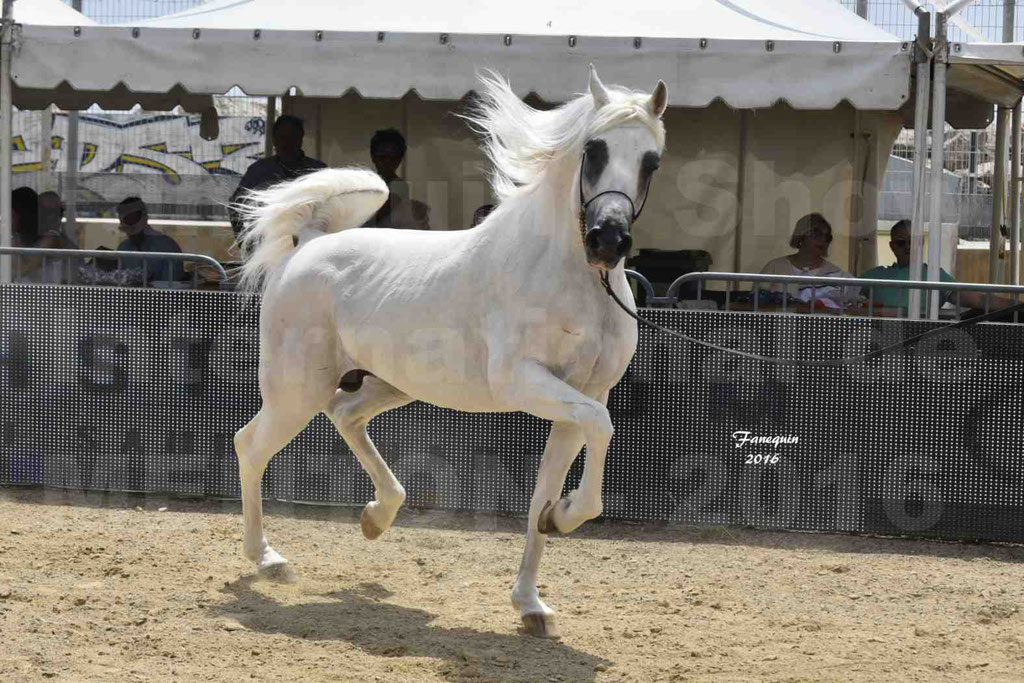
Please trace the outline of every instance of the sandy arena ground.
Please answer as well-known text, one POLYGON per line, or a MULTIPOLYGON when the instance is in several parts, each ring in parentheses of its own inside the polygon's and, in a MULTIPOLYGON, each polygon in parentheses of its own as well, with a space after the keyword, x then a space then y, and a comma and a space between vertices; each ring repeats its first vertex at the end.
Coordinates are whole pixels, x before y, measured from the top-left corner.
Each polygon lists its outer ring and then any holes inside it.
POLYGON ((292 561, 299 578, 292 586, 255 581, 240 551, 241 517, 238 503, 0 488, 0 681, 443 681, 1019 681, 1024 679, 1024 618, 1020 613, 1024 549, 883 539, 623 524, 590 524, 572 536, 551 539, 542 568, 543 592, 560 615, 561 642, 522 636, 508 595, 520 557, 525 521, 486 516, 402 511, 396 526, 375 543, 362 539, 354 510, 271 504, 267 524, 270 542, 292 561))

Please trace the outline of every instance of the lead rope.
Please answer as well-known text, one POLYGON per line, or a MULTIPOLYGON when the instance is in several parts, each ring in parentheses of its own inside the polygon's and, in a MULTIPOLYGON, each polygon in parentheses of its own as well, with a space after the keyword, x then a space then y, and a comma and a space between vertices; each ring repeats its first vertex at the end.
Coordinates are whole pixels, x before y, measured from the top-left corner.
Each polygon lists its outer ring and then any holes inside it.
MULTIPOLYGON (((779 365, 813 367, 838 367, 858 364, 910 346, 915 346, 922 340, 944 334, 952 330, 972 326, 1006 314, 1024 310, 1024 303, 1005 308, 924 332, 891 345, 857 356, 843 358, 819 360, 808 360, 770 357, 718 345, 699 339, 665 327, 643 318, 632 311, 620 300, 611 287, 608 277, 608 271, 602 270, 600 276, 601 283, 606 292, 621 309, 640 324, 656 331, 708 348, 737 356, 779 365)), ((586 154, 584 150, 580 165, 579 190, 580 209, 579 214, 579 229, 584 248, 586 250, 586 208, 598 197, 604 194, 620 194, 628 200, 631 207, 635 206, 631 198, 623 192, 612 190, 604 191, 585 201, 583 190, 583 171, 586 154)), ((634 210, 633 220, 639 217, 649 194, 649 182, 639 211, 634 210)))
POLYGON ((941 335, 955 329, 967 327, 992 319, 992 318, 1024 309, 1023 303, 964 320, 910 337, 899 342, 858 356, 834 359, 818 360, 807 360, 770 357, 721 346, 695 338, 652 322, 641 317, 624 305, 613 290, 609 282, 607 271, 602 271, 600 275, 601 283, 607 293, 622 310, 639 323, 656 331, 705 347, 733 355, 780 365, 787 365, 811 367, 847 366, 867 361, 893 351, 915 345, 924 339, 941 335))

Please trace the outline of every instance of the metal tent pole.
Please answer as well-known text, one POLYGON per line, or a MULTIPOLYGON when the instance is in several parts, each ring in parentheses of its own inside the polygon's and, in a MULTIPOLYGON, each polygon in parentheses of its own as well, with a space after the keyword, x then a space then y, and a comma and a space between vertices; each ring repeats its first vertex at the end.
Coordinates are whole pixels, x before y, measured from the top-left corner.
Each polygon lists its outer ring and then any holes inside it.
MULTIPOLYGON (((77 245, 80 243, 77 216, 78 184, 79 179, 78 174, 81 163, 82 155, 79 142, 80 120, 79 111, 69 111, 66 116, 67 126, 66 136, 62 144, 62 152, 64 163, 64 182, 61 188, 65 210, 65 233, 68 238, 77 245)), ((81 13, 82 7, 81 0, 72 0, 72 8, 81 13)))
POLYGON ((48 191, 53 189, 53 180, 51 172, 52 160, 52 126, 53 114, 51 105, 47 105, 40 114, 40 191, 48 191))
MULTIPOLYGON (((0 33, 0 246, 9 248, 12 244, 12 122, 13 110, 11 76, 12 41, 13 19, 13 0, 3 0, 0 33)), ((6 283, 11 282, 11 256, 2 256, 0 260, 0 282, 6 283)))
MULTIPOLYGON (((921 280, 923 253, 925 185, 925 168, 927 152, 927 140, 931 53, 930 48, 930 14, 918 5, 915 9, 919 24, 914 58, 917 65, 916 76, 914 182, 913 191, 913 211, 911 233, 911 268, 909 280, 921 280)), ((907 316, 912 319, 920 318, 921 307, 921 290, 911 289, 908 293, 908 307, 907 316)))
POLYGON ((1001 228, 1004 218, 1006 147, 1008 122, 1007 117, 1008 112, 1005 107, 999 106, 997 112, 996 143, 994 152, 995 156, 992 189, 993 200, 992 223, 990 233, 989 272, 989 283, 1000 283, 998 257, 1002 245, 1002 237, 1001 228))
POLYGON ((1004 0, 1003 7, 1003 35, 1002 40, 1005 44, 1014 42, 1015 24, 1015 10, 1016 0, 1004 0))
MULTIPOLYGON (((947 18, 951 18, 967 7, 969 5, 977 0, 955 0, 949 3, 944 12, 947 18)), ((1015 0, 1010 0, 1008 1, 1012 2, 1015 0)))
POLYGON ((67 126, 67 133, 66 138, 62 143, 62 152, 64 164, 64 181, 62 189, 66 220, 65 231, 69 239, 78 244, 77 204, 78 194, 78 172, 82 156, 79 141, 79 112, 71 111, 66 114, 67 126))
MULTIPOLYGON (((1010 133, 1010 159, 1011 163, 1010 206, 1009 226, 1010 230, 1010 255, 1009 284, 1019 284, 1019 236, 1021 221, 1021 187, 1020 183, 1021 179, 1021 104, 1019 101, 1012 111, 1010 133)), ((1003 13, 1003 43, 1010 43, 1014 42, 1016 0, 1004 0, 1003 13)), ((1000 234, 1000 250, 1003 246, 1002 238, 1000 234)))
MULTIPOLYGON (((929 245, 928 254, 928 282, 940 282, 942 247, 942 218, 944 162, 944 132, 946 109, 946 15, 940 11, 936 16, 936 31, 933 54, 933 82, 931 142, 931 191, 929 245)), ((928 314, 931 319, 938 319, 939 299, 940 292, 934 288, 929 295, 928 314)))
POLYGON ((744 223, 744 207, 747 166, 746 161, 749 132, 749 110, 741 110, 739 114, 739 132, 737 170, 736 216, 734 230, 733 272, 742 272, 742 230, 744 223))
POLYGON ((1019 271, 1020 259, 1021 200, 1021 135, 1022 103, 1019 101, 1012 111, 1011 126, 1010 130, 1011 136, 1010 142, 1011 156, 1010 230, 1010 277, 1009 284, 1020 285, 1020 275, 1019 271))
POLYGON ((267 96, 266 111, 265 147, 264 158, 269 158, 274 155, 274 151, 272 139, 272 130, 276 119, 277 111, 277 96, 267 96))

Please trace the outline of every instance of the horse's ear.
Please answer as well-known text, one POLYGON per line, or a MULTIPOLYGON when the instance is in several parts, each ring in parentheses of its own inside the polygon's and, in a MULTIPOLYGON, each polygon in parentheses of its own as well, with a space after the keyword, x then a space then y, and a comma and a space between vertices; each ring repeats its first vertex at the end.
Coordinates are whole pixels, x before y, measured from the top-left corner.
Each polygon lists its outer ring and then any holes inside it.
POLYGON ((667 87, 663 81, 659 80, 648 102, 648 106, 649 110, 654 117, 659 118, 662 116, 667 106, 667 87))
POLYGON ((609 93, 599 78, 593 64, 590 64, 590 73, 589 88, 594 101, 595 109, 599 109, 608 103, 610 99, 609 93))

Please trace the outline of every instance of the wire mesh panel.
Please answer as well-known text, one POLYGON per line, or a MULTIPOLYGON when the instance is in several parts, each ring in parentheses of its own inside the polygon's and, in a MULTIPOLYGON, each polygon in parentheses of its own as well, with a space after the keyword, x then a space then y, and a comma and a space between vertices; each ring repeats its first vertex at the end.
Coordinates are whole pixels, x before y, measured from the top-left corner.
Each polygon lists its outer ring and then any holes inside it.
MULTIPOLYGON (((1024 366, 1018 358, 1024 332, 1019 326, 989 324, 952 332, 907 351, 846 368, 810 368, 770 365, 641 331, 638 353, 608 402, 616 431, 605 468, 604 511, 606 517, 749 525, 768 528, 905 534, 1024 541, 1024 410, 1024 366)), ((0 482, 77 488, 239 496, 239 483, 231 436, 257 412, 257 314, 238 297, 227 293, 5 285, 0 296, 0 482)), ((526 514, 549 426, 525 414, 466 414, 415 403, 375 418, 369 431, 405 488, 410 506, 526 514)), ((649 309, 651 319, 720 345, 777 357, 825 358, 856 355, 928 329, 929 322, 649 309)), ((370 482, 331 425, 322 415, 273 460, 264 478, 264 496, 323 503, 363 504, 373 496, 370 482)), ((578 484, 585 455, 571 468, 566 489, 578 484)))
POLYGON ((1024 6, 1019 0, 1009 3, 1003 0, 976 0, 956 17, 950 27, 949 37, 952 42, 1004 42, 1003 28, 1006 4, 1014 5, 1013 41, 1020 40, 1024 33, 1024 20, 1021 16, 1024 6))
MULTIPOLYGON (((659 517, 718 524, 739 523, 761 527, 936 535, 951 538, 1007 539, 1019 535, 1015 528, 1022 520, 1020 469, 1013 464, 1024 439, 1015 432, 1021 423, 1018 363, 1012 362, 1017 326, 983 325, 926 343, 911 353, 888 355, 865 364, 842 368, 805 368, 770 365, 641 333, 641 347, 631 367, 631 381, 618 385, 611 404, 621 411, 623 398, 633 408, 634 424, 616 417, 616 457, 610 458, 608 478, 621 484, 620 494, 631 501, 646 498, 659 517), (637 468, 622 451, 645 463, 642 476, 632 476, 637 468)), ((802 316, 739 314, 732 320, 719 313, 648 310, 653 320, 718 344, 770 356, 814 359, 855 355, 929 329, 930 323, 802 316)))
POLYGON ((137 20, 152 18, 180 12, 202 4, 208 0, 64 0, 65 3, 74 7, 98 23, 105 24, 121 23, 137 20))
MULTIPOLYGON (((984 130, 956 130, 946 125, 944 140, 946 173, 942 206, 942 222, 958 225, 960 237, 967 239, 988 239, 992 220, 992 183, 994 168, 996 134, 994 123, 984 130)), ((915 132, 905 129, 896 141, 880 194, 879 219, 890 221, 911 217, 913 211, 912 188, 912 163, 914 159, 915 132)), ((948 27, 947 35, 950 42, 1003 42, 1007 1, 1001 0, 976 0, 954 18, 948 27)), ((903 0, 867 0, 867 19, 879 27, 905 40, 914 40, 918 31, 918 22, 903 0)), ((1014 41, 1024 39, 1024 1, 1012 0, 1014 41)), ((945 9, 949 2, 924 3, 933 18, 937 10, 945 9)), ((857 11, 858 0, 838 0, 842 5, 852 11, 857 11)), ((925 202, 926 214, 930 211, 930 202, 925 202)))
MULTIPOLYGON (((948 36, 951 42, 1003 42, 1003 24, 1006 0, 976 0, 958 14, 948 28, 948 36)), ((918 31, 917 19, 903 0, 868 0, 864 3, 857 0, 837 0, 850 11, 856 12, 859 5, 866 4, 867 19, 879 27, 905 40, 912 40, 918 31)), ((1010 0, 1015 8, 1014 31, 1014 40, 1020 40, 1024 32, 1024 18, 1021 13, 1024 2, 1020 0, 1010 0)), ((925 2, 921 3, 934 17, 937 11, 945 9, 953 0, 941 2, 925 2)))

